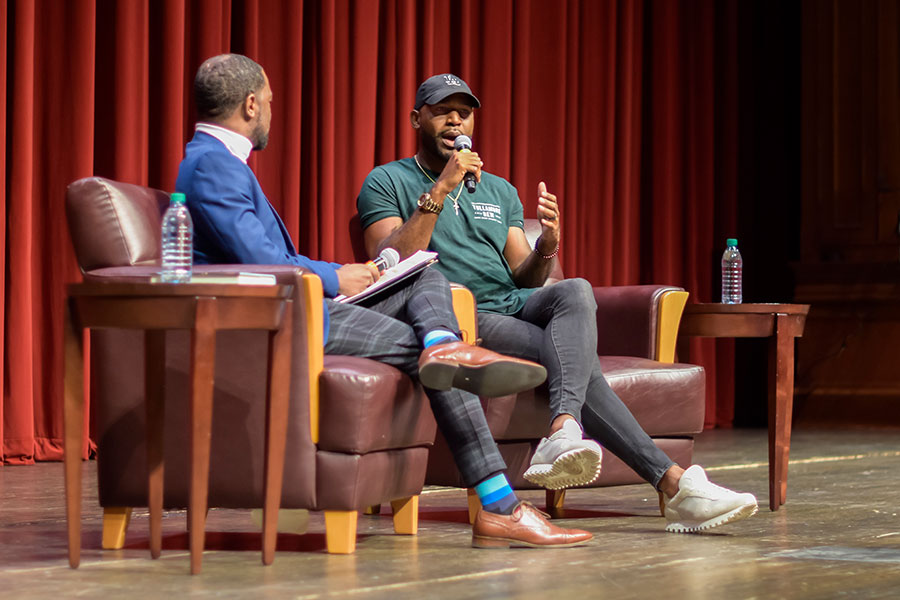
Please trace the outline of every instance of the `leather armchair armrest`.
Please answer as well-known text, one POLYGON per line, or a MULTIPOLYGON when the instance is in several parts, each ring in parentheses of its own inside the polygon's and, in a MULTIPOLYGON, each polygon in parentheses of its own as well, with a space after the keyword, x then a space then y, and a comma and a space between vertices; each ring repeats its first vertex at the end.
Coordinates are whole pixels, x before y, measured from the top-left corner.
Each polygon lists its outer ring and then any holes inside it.
POLYGON ((678 287, 661 285, 594 287, 594 295, 598 305, 597 315, 598 335, 598 355, 634 356, 666 362, 673 362, 678 326, 688 293, 678 287))
POLYGON ((295 355, 294 364, 297 366, 304 365, 306 388, 309 404, 310 432, 312 443, 317 444, 319 440, 320 409, 319 402, 320 376, 324 368, 324 322, 323 290, 321 279, 315 274, 296 269, 295 278, 295 327, 294 332, 297 337, 293 346, 295 355))

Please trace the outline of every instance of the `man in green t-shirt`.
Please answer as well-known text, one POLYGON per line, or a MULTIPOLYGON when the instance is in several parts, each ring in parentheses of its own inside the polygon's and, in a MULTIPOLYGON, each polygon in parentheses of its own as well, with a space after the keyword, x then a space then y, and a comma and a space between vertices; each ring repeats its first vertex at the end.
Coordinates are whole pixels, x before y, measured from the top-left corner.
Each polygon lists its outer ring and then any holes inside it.
POLYGON ((418 151, 414 156, 376 167, 366 178, 357 201, 368 253, 374 257, 383 247, 395 247, 404 257, 422 248, 439 252, 438 268, 451 280, 470 287, 478 303, 478 329, 485 348, 538 362, 547 367, 551 417, 548 436, 541 441, 524 477, 551 490, 592 483, 600 473, 601 451, 599 442, 665 495, 667 531, 682 532, 706 529, 750 516, 758 509, 753 494, 737 493, 709 482, 703 469, 697 464, 684 471, 657 447, 605 381, 597 355, 596 305, 590 283, 582 279, 568 279, 542 288, 551 270, 560 242, 560 206, 542 181, 538 188, 538 216, 543 230, 533 249, 525 239, 522 203, 515 188, 507 181, 482 170, 481 156, 467 149, 474 129, 474 115, 480 103, 463 80, 449 73, 429 78, 419 86, 409 121, 418 135, 418 151), (475 184, 473 194, 463 189, 475 184))

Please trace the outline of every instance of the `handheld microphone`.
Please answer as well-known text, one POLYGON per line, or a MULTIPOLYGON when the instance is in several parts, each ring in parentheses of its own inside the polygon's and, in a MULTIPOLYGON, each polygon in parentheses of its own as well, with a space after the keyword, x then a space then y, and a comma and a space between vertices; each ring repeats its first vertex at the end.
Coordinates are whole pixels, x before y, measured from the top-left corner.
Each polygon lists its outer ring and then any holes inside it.
POLYGON ((380 274, 398 264, 400 259, 399 253, 394 249, 389 247, 382 250, 378 257, 373 260, 368 261, 366 264, 376 267, 380 274))
MULTIPOLYGON (((471 152, 472 142, 470 137, 465 135, 458 135, 454 141, 454 149, 460 152, 471 152)), ((474 173, 467 172, 464 177, 463 181, 468 193, 475 193, 477 181, 474 173)))

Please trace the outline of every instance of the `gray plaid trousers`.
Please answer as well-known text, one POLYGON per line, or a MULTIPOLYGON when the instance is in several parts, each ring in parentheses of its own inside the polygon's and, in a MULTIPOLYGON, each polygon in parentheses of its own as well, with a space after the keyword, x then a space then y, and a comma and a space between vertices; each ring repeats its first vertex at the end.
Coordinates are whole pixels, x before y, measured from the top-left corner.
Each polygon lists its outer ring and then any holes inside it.
MULTIPOLYGON (((325 345, 325 354, 356 356, 375 360, 394 366, 416 380, 418 372, 418 359, 422 349, 421 339, 430 331, 440 329, 459 332, 452 306, 451 292, 446 278, 436 270, 428 268, 375 298, 372 304, 366 307, 325 300, 330 319, 329 337, 325 345)), ((479 399, 473 394, 459 390, 441 391, 425 388, 438 426, 446 439, 466 485, 474 485, 494 473, 504 470, 506 466, 490 433, 479 399)))

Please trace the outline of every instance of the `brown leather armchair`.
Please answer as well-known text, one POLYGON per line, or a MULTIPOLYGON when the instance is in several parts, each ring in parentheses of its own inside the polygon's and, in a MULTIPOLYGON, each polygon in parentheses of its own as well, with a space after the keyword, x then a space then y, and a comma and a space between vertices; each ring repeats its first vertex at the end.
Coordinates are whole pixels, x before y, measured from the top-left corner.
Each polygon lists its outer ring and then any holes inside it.
MULTIPOLYGON (((673 363, 678 326, 688 294, 680 288, 656 285, 594 287, 594 294, 597 301, 598 353, 606 378, 656 444, 679 464, 690 464, 693 450, 693 436, 702 431, 705 408, 705 374, 701 366, 673 363)), ((508 476, 515 489, 539 489, 522 477, 541 438, 546 435, 550 418, 546 383, 536 389, 505 397, 482 399, 489 426, 508 466, 508 476)), ((439 432, 429 458, 426 484, 463 486, 445 442, 439 432)), ((601 475, 589 488, 642 482, 636 473, 609 452, 604 452, 601 475)), ((565 491, 547 491, 547 510, 554 513, 563 507, 565 491)), ((526 234, 532 246, 540 233, 539 221, 526 219, 526 234)), ((548 281, 548 286, 564 277, 558 262, 548 281)), ((470 518, 478 508, 478 497, 469 491, 470 518)))
MULTIPOLYGON (((287 266, 216 265, 195 267, 195 273, 225 273, 250 270, 275 274, 279 282, 294 285, 290 415, 281 506, 325 511, 327 551, 346 554, 354 551, 358 510, 388 501, 393 505, 396 533, 416 534, 418 497, 423 485, 429 446, 433 443, 436 426, 423 389, 393 367, 370 360, 343 356, 323 356, 321 283, 317 277, 287 266)), ((104 507, 103 548, 122 548, 132 506, 147 506, 147 471, 144 442, 143 377, 143 346, 140 332, 111 330, 91 332, 90 374, 92 435, 97 447, 100 504, 104 507)), ((267 351, 265 332, 221 331, 216 340, 216 370, 209 487, 209 507, 254 508, 262 507, 263 430, 267 351)), ((67 189, 67 215, 75 252, 85 280, 146 279, 158 269, 161 213, 169 202, 166 192, 94 177, 73 182, 67 189)), ((187 440, 188 332, 166 333, 165 400, 165 508, 188 506, 188 465, 181 459, 187 440)))

